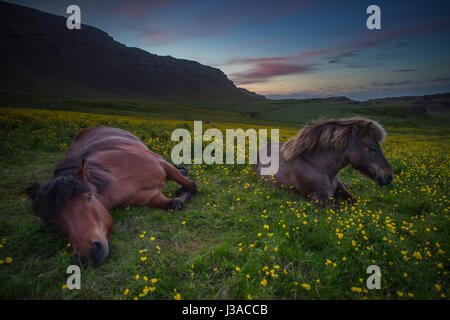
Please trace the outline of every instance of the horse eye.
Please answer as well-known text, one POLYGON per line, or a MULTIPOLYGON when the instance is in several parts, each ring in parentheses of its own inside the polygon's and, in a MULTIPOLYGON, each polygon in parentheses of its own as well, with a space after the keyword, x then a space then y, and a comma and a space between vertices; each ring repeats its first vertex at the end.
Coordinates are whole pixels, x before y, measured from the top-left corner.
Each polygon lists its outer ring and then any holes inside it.
POLYGON ((372 152, 376 152, 376 149, 374 148, 370 148, 368 149, 372 152))
POLYGON ((89 201, 93 200, 92 199, 92 194, 88 194, 87 199, 89 201))

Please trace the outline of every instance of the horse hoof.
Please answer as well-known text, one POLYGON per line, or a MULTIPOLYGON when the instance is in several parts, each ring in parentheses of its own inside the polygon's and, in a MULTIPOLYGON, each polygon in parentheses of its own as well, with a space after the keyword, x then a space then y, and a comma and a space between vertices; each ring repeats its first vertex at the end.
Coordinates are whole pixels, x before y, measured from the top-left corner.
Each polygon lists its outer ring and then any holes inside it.
POLYGON ((197 191, 197 187, 195 183, 193 181, 192 185, 187 188, 180 186, 177 190, 175 194, 178 197, 182 195, 182 194, 188 192, 192 194, 196 193, 197 191))
POLYGON ((181 185, 176 191, 175 195, 178 197, 183 193, 186 191, 184 189, 181 185))
POLYGON ((172 209, 181 210, 184 208, 184 202, 181 200, 176 199, 172 200, 170 208, 172 209))
POLYGON ((183 167, 177 166, 176 167, 180 172, 183 176, 187 176, 190 169, 190 168, 183 167))
POLYGON ((356 203, 357 201, 358 203, 358 198, 355 196, 351 196, 353 197, 348 198, 348 202, 352 204, 356 203))
POLYGON ((193 182, 189 189, 187 191, 193 194, 195 194, 197 191, 197 187, 195 183, 196 182, 193 182))

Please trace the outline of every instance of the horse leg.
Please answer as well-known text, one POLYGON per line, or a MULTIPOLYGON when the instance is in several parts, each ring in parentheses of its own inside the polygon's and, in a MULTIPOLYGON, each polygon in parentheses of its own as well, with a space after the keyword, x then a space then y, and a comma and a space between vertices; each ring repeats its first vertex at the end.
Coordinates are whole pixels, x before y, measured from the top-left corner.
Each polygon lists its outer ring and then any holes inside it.
POLYGON ((335 197, 340 196, 352 203, 356 202, 357 200, 357 198, 348 191, 348 190, 342 182, 338 180, 338 183, 335 192, 335 197))
POLYGON ((177 166, 174 167, 177 168, 183 176, 187 176, 190 169, 185 167, 177 166))
POLYGON ((312 182, 314 192, 311 193, 311 198, 314 202, 319 205, 325 207, 334 205, 335 201, 334 197, 334 190, 332 185, 326 176, 322 176, 322 178, 318 178, 312 182))
POLYGON ((320 193, 314 192, 310 194, 309 197, 313 202, 313 203, 323 207, 334 206, 335 202, 335 200, 326 193, 320 193))
POLYGON ((185 192, 188 192, 192 194, 196 193, 197 189, 197 187, 195 183, 191 180, 185 177, 176 167, 171 164, 166 162, 164 167, 166 172, 167 176, 168 179, 173 180, 180 184, 185 192))
POLYGON ((326 181, 318 179, 309 182, 305 185, 312 185, 312 191, 307 189, 300 179, 296 178, 293 182, 295 191, 301 195, 313 201, 313 203, 317 204, 324 207, 331 205, 334 201, 334 199, 331 199, 332 194, 331 187, 326 181))
POLYGON ((154 207, 163 209, 167 210, 168 209, 174 209, 183 210, 185 201, 185 197, 179 197, 172 199, 168 198, 168 197, 161 193, 161 192, 151 199, 147 205, 150 207, 154 207))

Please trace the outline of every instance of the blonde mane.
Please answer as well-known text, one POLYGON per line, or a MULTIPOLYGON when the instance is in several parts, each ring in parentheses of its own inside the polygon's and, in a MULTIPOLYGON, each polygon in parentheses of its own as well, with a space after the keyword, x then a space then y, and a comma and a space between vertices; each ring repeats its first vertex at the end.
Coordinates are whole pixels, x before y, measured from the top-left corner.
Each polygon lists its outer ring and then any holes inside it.
POLYGON ((281 147, 281 152, 284 157, 289 160, 305 152, 310 151, 316 148, 324 149, 341 150, 345 149, 349 141, 350 137, 354 134, 367 135, 371 136, 380 142, 384 142, 387 134, 383 127, 375 121, 359 117, 354 117, 350 118, 325 120, 321 120, 311 123, 306 124, 299 132, 296 137, 290 139, 281 147))

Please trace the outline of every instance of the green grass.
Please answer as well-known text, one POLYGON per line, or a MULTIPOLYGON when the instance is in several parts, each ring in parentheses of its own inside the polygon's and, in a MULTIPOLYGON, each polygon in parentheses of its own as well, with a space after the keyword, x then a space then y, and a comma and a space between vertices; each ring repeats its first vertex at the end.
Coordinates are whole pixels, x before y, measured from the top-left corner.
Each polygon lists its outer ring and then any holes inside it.
POLYGON ((209 122, 225 122, 296 127, 314 119, 322 117, 364 116, 372 118, 394 127, 431 128, 447 128, 450 121, 450 112, 446 109, 419 115, 408 114, 409 102, 381 105, 364 102, 353 104, 315 100, 270 100, 250 102, 203 102, 181 101, 147 101, 115 99, 97 99, 55 100, 41 96, 31 96, 24 94, 19 97, 5 95, 0 101, 0 107, 20 107, 38 109, 74 111, 101 114, 132 116, 143 118, 195 120, 201 120, 209 122))
MULTIPOLYGON (((323 105, 312 108, 291 102, 263 102, 260 109, 254 104, 224 106, 220 104, 190 106, 179 102, 167 103, 151 103, 116 101, 87 101, 82 102, 66 102, 62 105, 39 105, 32 109, 0 109, 0 241, 3 237, 0 253, 0 298, 5 299, 133 299, 172 299, 178 292, 182 299, 246 299, 250 296, 255 299, 448 299, 450 238, 449 233, 449 130, 431 115, 420 127, 413 125, 418 119, 400 117, 375 109, 373 117, 385 124, 390 137, 383 148, 397 175, 393 184, 382 189, 350 168, 344 170, 340 177, 361 200, 353 206, 342 205, 342 210, 317 207, 293 192, 287 192, 263 185, 256 179, 251 165, 193 165, 189 176, 199 185, 199 191, 183 211, 171 212, 150 208, 115 209, 111 211, 115 224, 111 235, 110 256, 103 266, 82 269, 81 290, 62 289, 67 279, 66 269, 71 263, 71 247, 67 247, 67 239, 55 228, 47 229, 30 212, 30 206, 24 192, 25 187, 35 181, 44 181, 50 177, 54 166, 62 157, 71 140, 80 129, 94 125, 105 125, 119 127, 129 130, 145 141, 150 148, 167 158, 171 147, 170 134, 174 128, 181 126, 192 129, 192 120, 209 120, 205 127, 229 128, 242 126, 283 125, 281 137, 293 136, 301 124, 322 115, 335 116, 355 115, 354 106, 323 105), (380 266, 382 273, 382 290, 365 290, 366 269, 371 263, 380 266), (145 296, 139 296, 146 287, 156 289, 145 296), (144 280, 143 276, 158 279, 155 284, 144 280), (87 113, 63 112, 62 109, 82 111, 87 113), (7 256, 13 259, 11 263, 6 262, 7 256), (268 285, 261 285, 264 278, 268 285)), ((176 185, 171 182, 163 189, 168 196, 175 191, 176 185)))

